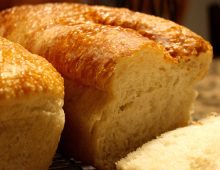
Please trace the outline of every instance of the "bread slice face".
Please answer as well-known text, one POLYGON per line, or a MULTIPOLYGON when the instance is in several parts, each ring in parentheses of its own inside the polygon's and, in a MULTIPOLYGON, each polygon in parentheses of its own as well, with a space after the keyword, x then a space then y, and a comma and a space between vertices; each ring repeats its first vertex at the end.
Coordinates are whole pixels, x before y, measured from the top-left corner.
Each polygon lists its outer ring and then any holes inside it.
POLYGON ((122 9, 116 9, 104 7, 94 7, 76 4, 45 4, 34 6, 23 6, 10 9, 0 13, 0 34, 23 45, 29 50, 46 58, 63 75, 65 83, 65 101, 64 108, 66 115, 66 122, 62 139, 61 150, 68 155, 93 165, 99 169, 111 170, 115 168, 114 162, 123 157, 128 153, 147 141, 164 132, 187 124, 189 120, 189 114, 194 95, 193 87, 207 72, 212 56, 212 49, 209 43, 187 29, 167 20, 122 9))
POLYGON ((100 169, 115 169, 113 163, 145 142, 157 136, 162 133, 175 128, 187 125, 190 119, 190 114, 192 103, 195 97, 194 86, 195 80, 194 78, 203 74, 202 72, 196 72, 194 69, 202 66, 204 69, 207 61, 207 55, 203 54, 198 57, 196 61, 190 61, 187 68, 184 63, 182 69, 179 65, 163 59, 163 52, 151 47, 147 46, 130 57, 119 60, 115 68, 115 72, 108 87, 108 91, 102 91, 76 86, 70 80, 65 81, 66 92, 64 110, 65 108, 67 122, 64 129, 62 145, 66 153, 86 162, 91 163, 91 157, 93 164, 100 169), (80 94, 73 97, 75 92, 80 94), (198 58, 200 64, 198 65, 198 58))
POLYGON ((160 137, 145 144, 134 152, 127 155, 127 157, 120 160, 117 164, 117 170, 147 170, 145 169, 154 170, 156 169, 161 170, 169 169, 172 170, 180 169, 178 170, 193 170, 195 169, 200 170, 204 169, 209 170, 216 170, 220 168, 220 159, 219 161, 220 153, 220 148, 219 144, 220 138, 219 132, 220 124, 220 117, 219 116, 215 117, 211 117, 193 125, 187 127, 181 128, 175 130, 161 135, 160 137))
POLYGON ((41 57, 30 53, 21 46, 0 37, 0 88, 0 169, 9 170, 19 169, 28 170, 47 170, 51 163, 57 147, 64 124, 64 113, 62 108, 63 104, 64 93, 63 80, 59 73, 55 70, 51 64, 41 57))

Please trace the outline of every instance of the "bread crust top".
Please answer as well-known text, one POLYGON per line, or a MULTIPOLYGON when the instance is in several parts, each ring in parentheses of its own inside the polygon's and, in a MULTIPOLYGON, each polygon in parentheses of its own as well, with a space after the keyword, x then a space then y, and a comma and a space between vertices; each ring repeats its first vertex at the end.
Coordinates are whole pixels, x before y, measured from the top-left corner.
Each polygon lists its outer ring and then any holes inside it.
MULTIPOLYGON (((206 52, 207 50, 211 48, 210 44, 201 37, 192 32, 188 29, 173 22, 168 20, 150 15, 137 12, 134 12, 124 8, 113 8, 101 6, 91 6, 83 4, 63 3, 58 3, 50 4, 51 3, 34 6, 27 6, 17 7, 7 10, 2 14, 15 11, 18 16, 20 12, 32 16, 32 15, 44 17, 49 14, 53 21, 47 24, 52 24, 56 22, 58 24, 70 25, 74 25, 78 23, 91 22, 102 25, 118 26, 131 29, 137 32, 143 36, 148 38, 164 46, 170 55, 175 58, 193 55, 197 55, 202 52, 206 52)), ((10 32, 10 28, 8 31, 10 32)))
POLYGON ((172 62, 176 63, 181 59, 188 60, 193 57, 198 55, 203 52, 211 51, 212 47, 207 41, 185 28, 167 20, 149 15, 131 11, 126 9, 122 9, 99 6, 93 6, 69 3, 51 3, 32 6, 28 5, 11 8, 0 13, 0 35, 19 43, 32 52, 47 58, 63 76, 81 84, 103 89, 107 81, 112 75, 118 59, 123 57, 130 56, 137 51, 147 46, 158 50, 163 53, 164 58, 172 62))
POLYGON ((150 15, 131 11, 127 9, 110 8, 104 7, 94 6, 91 11, 92 15, 91 19, 92 18, 94 22, 103 24, 107 25, 120 26, 124 28, 129 28, 136 31, 143 36, 148 38, 158 43, 163 46, 172 57, 175 58, 187 56, 197 55, 202 52, 206 52, 210 47, 209 43, 207 42, 201 37, 192 32, 188 29, 173 22, 165 19, 150 15))
POLYGON ((63 98, 64 93, 63 80, 59 74, 53 67, 50 63, 43 58, 36 55, 32 54, 25 49, 21 46, 15 43, 13 43, 5 39, 0 37, 0 101, 6 101, 10 99, 15 99, 19 101, 20 97, 36 94, 48 94, 52 96, 52 97, 56 97, 63 98))

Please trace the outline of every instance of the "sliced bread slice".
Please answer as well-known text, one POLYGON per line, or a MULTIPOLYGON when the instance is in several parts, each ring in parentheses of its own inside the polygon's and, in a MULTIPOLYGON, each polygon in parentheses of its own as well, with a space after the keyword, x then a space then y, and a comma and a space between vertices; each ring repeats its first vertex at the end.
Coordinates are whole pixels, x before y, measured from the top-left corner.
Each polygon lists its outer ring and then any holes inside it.
POLYGON ((134 152, 129 154, 126 158, 121 159, 117 164, 117 170, 176 170, 220 170, 220 135, 219 131, 220 127, 220 116, 216 117, 211 117, 206 119, 201 122, 194 125, 182 128, 163 134, 159 138, 145 144, 134 152))

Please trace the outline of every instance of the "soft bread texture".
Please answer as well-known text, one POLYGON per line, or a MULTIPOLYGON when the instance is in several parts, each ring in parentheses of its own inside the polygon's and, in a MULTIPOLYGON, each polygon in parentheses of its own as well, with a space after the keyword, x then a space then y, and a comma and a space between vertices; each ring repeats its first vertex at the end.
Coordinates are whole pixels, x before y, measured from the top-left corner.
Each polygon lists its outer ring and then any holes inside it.
POLYGON ((187 29, 167 20, 152 16, 121 9, 65 3, 63 4, 46 4, 34 6, 24 6, 12 8, 0 13, 0 35, 20 43, 32 52, 43 56, 54 65, 64 78, 65 90, 65 101, 64 108, 66 115, 66 120, 61 147, 65 153, 85 162, 90 163, 99 169, 110 170, 115 168, 114 162, 118 160, 142 144, 164 132, 188 124, 191 105, 194 98, 194 86, 207 72, 212 56, 212 49, 209 43, 187 29))
POLYGON ((13 170, 17 169, 22 170, 46 170, 48 169, 56 150, 64 124, 64 113, 62 108, 63 104, 64 92, 63 79, 48 61, 41 57, 30 53, 21 46, 0 37, 0 170, 13 170))
POLYGON ((145 144, 134 152, 127 155, 127 157, 120 160, 117 164, 117 170, 176 170, 220 170, 220 135, 219 131, 220 127, 220 116, 216 117, 207 118, 200 122, 190 126, 182 128, 166 133, 162 135, 156 139, 149 142, 145 144))

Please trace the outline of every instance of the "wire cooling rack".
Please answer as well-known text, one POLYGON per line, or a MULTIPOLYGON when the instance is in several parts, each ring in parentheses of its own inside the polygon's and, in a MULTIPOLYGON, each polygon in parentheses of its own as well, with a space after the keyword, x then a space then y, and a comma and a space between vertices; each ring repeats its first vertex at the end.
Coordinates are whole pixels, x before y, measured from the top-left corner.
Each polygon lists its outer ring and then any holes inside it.
POLYGON ((72 158, 68 159, 62 156, 61 154, 57 153, 54 158, 53 161, 52 165, 50 166, 49 170, 95 170, 95 168, 91 166, 87 166, 83 165, 80 161, 77 161, 73 159, 72 158))

